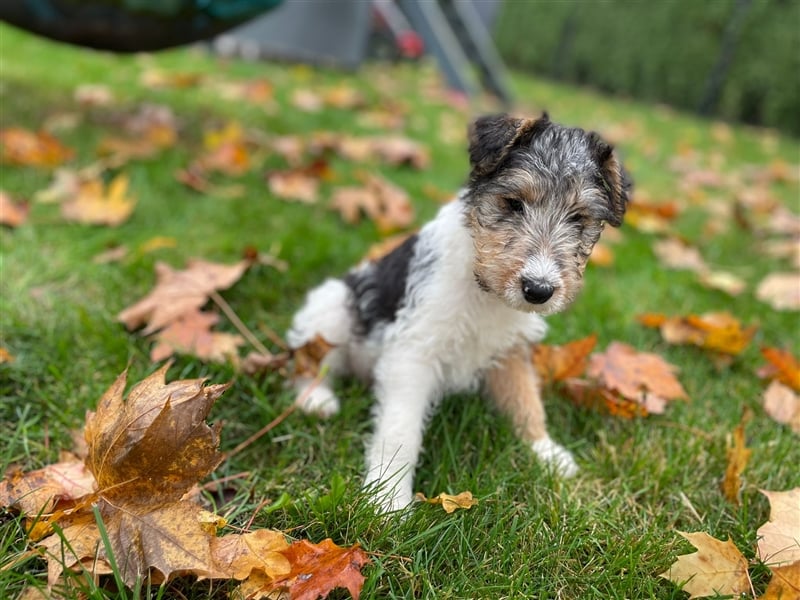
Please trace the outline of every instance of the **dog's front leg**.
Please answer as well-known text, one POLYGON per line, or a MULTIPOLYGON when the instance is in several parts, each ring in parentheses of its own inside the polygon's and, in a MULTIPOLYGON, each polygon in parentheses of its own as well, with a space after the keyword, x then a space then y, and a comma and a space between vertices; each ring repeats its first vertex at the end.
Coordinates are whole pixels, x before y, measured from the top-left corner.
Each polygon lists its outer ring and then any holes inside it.
POLYGON ((539 459, 555 468, 561 476, 570 477, 577 473, 578 468, 570 452, 549 437, 546 427, 545 413, 540 394, 540 382, 530 360, 530 349, 526 344, 513 349, 494 367, 487 373, 486 382, 490 394, 499 408, 510 416, 518 435, 525 441, 531 444, 532 449, 539 459))
POLYGON ((377 401, 375 412, 375 430, 367 448, 365 486, 369 488, 384 511, 392 511, 404 508, 412 502, 414 470, 421 450, 425 424, 438 392, 434 368, 417 361, 385 355, 375 367, 375 390, 377 401))

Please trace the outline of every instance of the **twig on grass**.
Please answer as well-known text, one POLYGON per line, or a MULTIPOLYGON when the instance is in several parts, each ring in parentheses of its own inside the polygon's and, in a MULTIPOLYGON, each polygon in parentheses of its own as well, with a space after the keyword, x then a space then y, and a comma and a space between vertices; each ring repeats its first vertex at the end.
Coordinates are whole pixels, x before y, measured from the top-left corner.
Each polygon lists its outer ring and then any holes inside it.
POLYGON ((227 302, 215 291, 211 291, 209 295, 210 299, 221 309, 236 328, 257 351, 267 356, 272 355, 261 342, 257 339, 236 314, 227 302))

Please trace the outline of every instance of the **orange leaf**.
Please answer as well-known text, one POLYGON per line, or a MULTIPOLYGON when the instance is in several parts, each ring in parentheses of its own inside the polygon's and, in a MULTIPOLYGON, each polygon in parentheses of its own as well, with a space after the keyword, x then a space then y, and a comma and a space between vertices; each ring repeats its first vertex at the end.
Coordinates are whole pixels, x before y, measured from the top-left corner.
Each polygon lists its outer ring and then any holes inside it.
POLYGON ((72 150, 62 145, 60 141, 45 131, 34 132, 18 127, 10 127, 0 130, 0 144, 2 144, 2 151, 0 151, 0 161, 11 164, 25 166, 48 167, 55 167, 71 159, 74 154, 72 150))
POLYGON ((741 323, 727 312, 717 312, 700 315, 690 315, 683 317, 665 317, 661 315, 648 314, 642 315, 637 319, 644 325, 650 327, 659 327, 663 339, 669 344, 686 344, 695 345, 705 349, 728 355, 735 355, 741 353, 748 344, 757 330, 756 326, 742 328, 741 323))
POLYGON ((348 548, 339 547, 329 538, 318 544, 313 544, 305 540, 296 541, 283 553, 291 565, 291 572, 287 575, 274 578, 262 592, 288 591, 292 600, 315 600, 320 597, 326 597, 333 589, 341 587, 348 589, 354 600, 358 600, 365 579, 360 569, 369 562, 366 553, 356 544, 348 548))
POLYGON ((16 227, 24 223, 27 219, 30 208, 28 204, 24 202, 15 202, 10 195, 0 189, 0 225, 5 225, 11 227, 16 227))
POLYGON ((789 351, 771 347, 762 347, 761 352, 764 357, 771 364, 759 370, 759 376, 777 380, 793 388, 796 392, 800 392, 800 362, 789 351))
POLYGON ((637 417, 643 417, 649 414, 647 408, 637 401, 628 399, 614 391, 603 388, 595 382, 574 378, 565 381, 565 389, 570 398, 578 405, 603 412, 616 417, 631 419, 637 417))
POLYGON ((795 598, 800 598, 800 560, 790 565, 781 567, 773 567, 770 569, 773 575, 765 592, 758 600, 789 600, 795 598))
POLYGON ((728 501, 737 506, 740 506, 739 494, 741 487, 741 475, 746 467, 752 453, 752 450, 746 447, 745 440, 745 426, 750 417, 750 413, 745 413, 740 423, 729 437, 726 451, 727 465, 724 477, 721 483, 721 487, 723 494, 728 501))
POLYGON ((82 461, 73 455, 63 460, 34 471, 25 473, 12 467, 7 470, 4 478, 0 483, 0 506, 18 508, 23 514, 34 517, 41 513, 45 514, 71 506, 77 499, 95 492, 95 478, 82 461))
POLYGON ((588 337, 559 346, 552 346, 541 344, 534 346, 533 353, 533 363, 543 382, 548 383, 581 376, 584 372, 588 363, 588 357, 596 345, 597 336, 593 334, 588 337))
POLYGON ((192 355, 202 360, 211 362, 224 363, 231 361, 234 365, 238 363, 238 347, 244 344, 244 338, 238 335, 221 332, 214 332, 210 330, 219 320, 218 314, 203 312, 195 308, 182 315, 155 334, 157 344, 152 348, 150 356, 152 361, 157 362, 165 359, 176 353, 192 355))

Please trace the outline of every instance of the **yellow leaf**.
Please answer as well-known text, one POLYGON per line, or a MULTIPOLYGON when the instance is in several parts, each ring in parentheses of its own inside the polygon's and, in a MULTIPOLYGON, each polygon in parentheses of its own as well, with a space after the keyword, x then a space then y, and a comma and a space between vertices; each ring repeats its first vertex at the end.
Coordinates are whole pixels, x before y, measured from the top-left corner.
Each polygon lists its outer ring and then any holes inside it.
POLYGON ((724 542, 716 539, 704 532, 686 533, 678 531, 680 535, 689 541, 698 551, 694 553, 679 556, 667 572, 661 574, 660 576, 678 585, 689 594, 690 600, 694 598, 719 595, 737 595, 751 591, 751 586, 747 568, 747 561, 730 539, 724 542))
POLYGON ((445 512, 449 514, 458 509, 469 509, 474 506, 479 502, 475 499, 470 491, 466 491, 455 495, 451 495, 444 492, 435 497, 428 499, 423 493, 416 493, 417 500, 431 504, 441 504, 445 512))
POLYGON ((800 486, 791 490, 783 492, 760 490, 769 500, 771 508, 769 521, 760 527, 757 532, 758 538, 758 554, 761 561, 770 567, 785 566, 800 561, 800 486))
POLYGON ((112 180, 105 190, 102 181, 95 179, 82 183, 76 196, 63 202, 61 206, 62 215, 68 220, 85 224, 118 226, 129 218, 136 204, 136 199, 127 195, 128 185, 128 177, 124 174, 120 174, 112 180))
POLYGON ((730 502, 738 506, 740 504, 739 497, 739 493, 741 486, 741 475, 746 467, 752 453, 752 450, 746 447, 745 440, 745 427, 746 423, 749 419, 750 414, 746 413, 743 417, 741 422, 734 430, 728 441, 726 452, 727 460, 727 465, 725 474, 721 484, 721 488, 726 499, 730 502))

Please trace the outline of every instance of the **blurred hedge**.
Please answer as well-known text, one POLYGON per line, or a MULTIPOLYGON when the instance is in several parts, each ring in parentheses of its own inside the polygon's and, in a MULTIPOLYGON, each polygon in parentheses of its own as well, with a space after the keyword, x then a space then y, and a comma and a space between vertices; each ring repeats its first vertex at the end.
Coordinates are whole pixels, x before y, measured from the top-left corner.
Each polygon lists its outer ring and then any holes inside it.
POLYGON ((506 0, 497 21, 494 36, 502 56, 509 65, 559 79, 595 87, 605 91, 668 104, 728 119, 769 126, 800 136, 800 0, 664 0, 642 1, 621 0, 587 1, 506 0))

